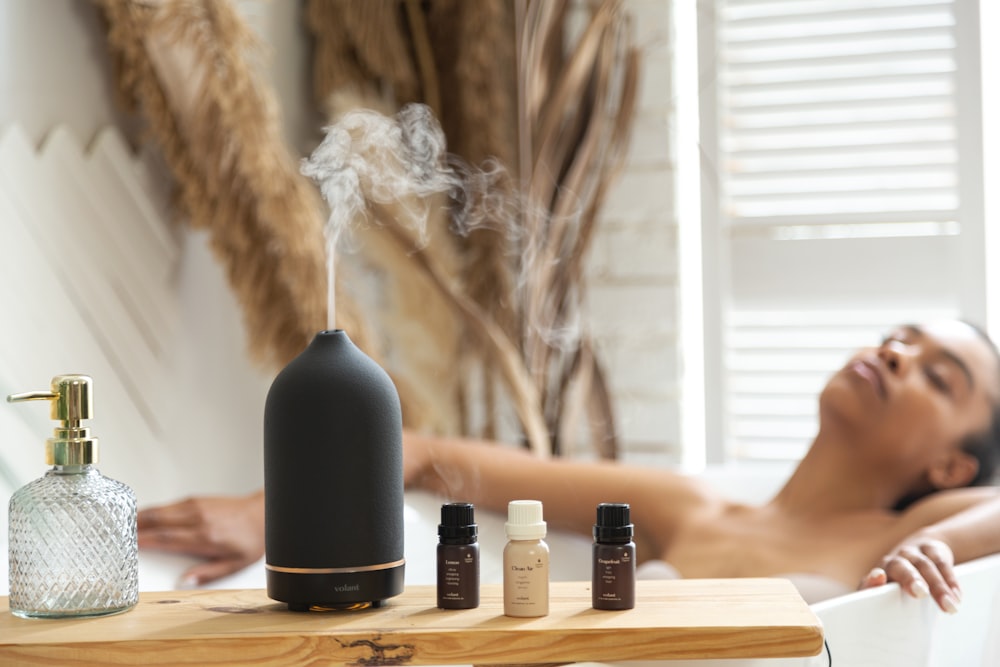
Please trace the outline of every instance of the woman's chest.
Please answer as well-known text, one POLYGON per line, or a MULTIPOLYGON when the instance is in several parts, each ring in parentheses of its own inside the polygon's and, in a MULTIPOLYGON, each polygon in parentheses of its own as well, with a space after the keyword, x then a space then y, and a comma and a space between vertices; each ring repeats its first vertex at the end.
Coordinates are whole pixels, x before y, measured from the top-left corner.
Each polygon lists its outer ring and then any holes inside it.
POLYGON ((886 517, 863 515, 839 518, 834 521, 809 521, 793 520, 753 508, 694 515, 679 528, 662 556, 685 577, 724 577, 779 576, 795 573, 811 573, 833 578, 853 587, 902 536, 895 534, 892 521, 886 517))

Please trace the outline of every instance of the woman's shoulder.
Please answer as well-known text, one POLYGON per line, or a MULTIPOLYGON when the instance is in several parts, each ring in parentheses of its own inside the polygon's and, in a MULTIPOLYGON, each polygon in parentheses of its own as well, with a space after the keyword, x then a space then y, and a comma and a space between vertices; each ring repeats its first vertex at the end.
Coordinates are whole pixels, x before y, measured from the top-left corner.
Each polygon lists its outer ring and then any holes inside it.
POLYGON ((903 520, 914 525, 914 529, 932 524, 981 503, 1000 498, 1000 487, 994 486, 979 486, 939 491, 929 495, 916 502, 905 510, 902 514, 903 520))

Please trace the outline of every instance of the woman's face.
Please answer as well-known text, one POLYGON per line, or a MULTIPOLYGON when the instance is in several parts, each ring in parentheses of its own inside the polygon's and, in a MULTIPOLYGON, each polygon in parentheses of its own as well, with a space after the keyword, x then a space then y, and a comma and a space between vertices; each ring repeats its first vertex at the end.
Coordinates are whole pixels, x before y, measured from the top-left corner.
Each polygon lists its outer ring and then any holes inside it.
POLYGON ((847 428, 850 439, 862 448, 866 463, 883 466, 897 474, 915 480, 944 455, 958 448, 967 436, 982 432, 989 426, 993 406, 1000 395, 1000 366, 990 346, 973 327, 959 321, 943 321, 930 324, 903 326, 891 332, 879 347, 862 349, 829 381, 820 398, 821 423, 847 428))

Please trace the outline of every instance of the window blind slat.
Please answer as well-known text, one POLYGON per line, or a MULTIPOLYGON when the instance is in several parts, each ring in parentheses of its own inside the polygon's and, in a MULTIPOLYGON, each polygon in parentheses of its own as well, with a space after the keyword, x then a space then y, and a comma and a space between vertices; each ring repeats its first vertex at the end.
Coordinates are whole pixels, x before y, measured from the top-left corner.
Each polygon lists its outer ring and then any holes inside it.
MULTIPOLYGON (((872 326, 886 328, 897 325, 912 314, 912 310, 906 308, 873 310, 856 309, 802 308, 793 310, 757 308, 753 309, 735 309, 729 312, 728 324, 740 330, 753 330, 757 328, 768 330, 776 327, 785 330, 824 331, 831 327, 844 331, 854 331, 856 335, 869 337, 872 326)), ((948 311, 926 311, 926 314, 936 317, 946 317, 948 311)))
POLYGON ((733 22, 745 21, 763 18, 771 19, 804 15, 813 16, 822 13, 830 14, 902 7, 908 9, 919 7, 948 6, 950 2, 939 0, 727 0, 723 13, 728 21, 733 22))
POLYGON ((735 104, 741 100, 780 95, 787 96, 795 91, 807 97, 815 91, 821 91, 828 95, 840 93, 843 98, 850 99, 845 93, 850 92, 855 94, 872 86, 892 86, 894 90, 919 90, 919 95, 909 94, 909 98, 935 94, 935 90, 946 84, 951 84, 951 76, 954 72, 954 62, 948 61, 940 63, 915 63, 912 71, 898 71, 903 68, 889 68, 855 72, 838 76, 808 78, 787 76, 779 80, 761 80, 757 77, 741 76, 727 82, 735 104))
POLYGON ((834 220, 841 222, 853 218, 860 222, 872 220, 879 216, 898 222, 925 221, 937 214, 939 219, 955 219, 957 212, 957 198, 951 194, 943 195, 927 194, 918 198, 905 193, 893 198, 888 197, 840 198, 812 198, 799 201, 747 202, 740 205, 735 211, 741 219, 755 219, 758 224, 771 219, 777 224, 820 224, 834 220), (816 210, 825 210, 829 213, 815 214, 816 210), (912 206, 908 211, 902 208, 907 205, 912 206))
POLYGON ((742 90, 730 89, 728 103, 734 112, 757 107, 790 107, 801 104, 807 104, 811 107, 821 104, 833 105, 850 104, 856 100, 917 100, 923 97, 949 95, 954 91, 954 82, 952 77, 929 75, 922 81, 876 82, 869 83, 865 82, 849 85, 806 86, 802 85, 787 88, 763 90, 742 90))
POLYGON ((817 14, 807 17, 782 17, 750 22, 730 22, 723 33, 727 43, 736 48, 746 45, 776 44, 807 40, 827 40, 861 41, 876 37, 883 39, 891 39, 897 35, 909 35, 915 32, 927 32, 949 27, 954 24, 946 7, 939 10, 915 11, 905 8, 897 12, 877 14, 873 12, 866 15, 853 12, 848 15, 836 15, 817 14))
POLYGON ((831 170, 841 170, 874 166, 890 168, 898 164, 908 165, 931 164, 956 164, 957 152, 953 144, 949 142, 930 143, 915 143, 880 148, 876 150, 860 150, 856 147, 831 147, 823 149, 784 149, 780 151, 749 151, 727 156, 723 162, 723 167, 735 176, 745 173, 795 172, 816 168, 818 163, 831 170))
POLYGON ((756 44, 743 44, 738 47, 731 46, 722 52, 728 64, 768 64, 812 60, 822 62, 839 57, 864 57, 875 59, 906 51, 949 50, 955 47, 955 39, 951 33, 941 30, 914 30, 903 33, 868 35, 863 39, 859 38, 831 43, 830 39, 807 39, 793 38, 756 44))
MULTIPOLYGON (((886 225, 910 226, 931 223, 939 223, 942 230, 951 230, 958 213, 954 210, 920 211, 887 211, 859 213, 852 216, 843 212, 831 213, 815 213, 792 215, 762 215, 757 218, 741 220, 739 224, 729 223, 730 235, 734 237, 741 236, 775 238, 794 238, 794 235, 783 234, 785 228, 796 227, 821 227, 843 225, 869 226, 886 225)), ((904 231, 893 234, 873 234, 873 236, 908 236, 904 231)), ((945 231, 933 235, 945 235, 945 231)), ((867 236, 863 232, 855 236, 867 236)), ((953 230, 946 234, 955 234, 953 230)))
POLYGON ((803 150, 832 147, 836 148, 857 147, 867 150, 881 150, 885 147, 903 147, 917 141, 936 141, 945 144, 954 142, 957 132, 952 124, 919 122, 911 123, 903 122, 893 127, 877 126, 871 128, 863 126, 842 131, 820 131, 810 132, 796 128, 791 128, 783 132, 774 131, 768 132, 741 133, 737 136, 729 137, 723 147, 734 153, 750 153, 766 154, 786 149, 803 150))
POLYGON ((885 188, 900 188, 918 185, 932 187, 941 183, 953 185, 957 177, 952 165, 910 165, 906 169, 873 168, 850 170, 839 170, 817 169, 794 172, 745 173, 736 175, 730 180, 730 191, 738 196, 742 192, 749 194, 756 193, 767 195, 786 191, 789 185, 796 187, 798 192, 823 192, 879 190, 885 188))
POLYGON ((953 94, 943 95, 925 95, 918 98, 880 99, 859 99, 841 102, 835 105, 829 103, 809 102, 802 102, 792 105, 759 105, 747 108, 727 108, 731 131, 739 131, 739 119, 749 117, 767 117, 774 114, 781 114, 788 118, 788 125, 808 125, 810 117, 819 114, 845 114, 878 112, 883 119, 890 118, 893 112, 899 111, 901 117, 905 118, 908 109, 929 105, 943 106, 953 114, 953 94))
MULTIPOLYGON (((738 51, 728 50, 726 75, 736 81, 744 77, 756 76, 762 78, 771 77, 775 78, 796 76, 808 79, 810 71, 815 70, 815 76, 821 79, 834 77, 842 73, 852 73, 860 69, 871 68, 872 59, 871 54, 834 54, 800 59, 786 58, 773 62, 741 62, 736 56, 738 51)), ((942 43, 939 49, 927 47, 910 50, 895 50, 878 55, 878 64, 889 70, 909 71, 921 62, 937 63, 943 58, 949 58, 955 46, 950 34, 942 34, 942 43)))
MULTIPOLYGON (((733 112, 733 129, 743 136, 767 136, 773 132, 804 134, 835 132, 842 134, 859 128, 865 130, 879 130, 897 127, 921 128, 936 122, 946 122, 952 112, 946 105, 912 104, 898 104, 886 109, 861 109, 845 112, 843 107, 827 107, 822 113, 812 112, 807 113, 797 112, 773 113, 733 112)), ((927 141, 922 137, 917 137, 920 142, 927 141)))

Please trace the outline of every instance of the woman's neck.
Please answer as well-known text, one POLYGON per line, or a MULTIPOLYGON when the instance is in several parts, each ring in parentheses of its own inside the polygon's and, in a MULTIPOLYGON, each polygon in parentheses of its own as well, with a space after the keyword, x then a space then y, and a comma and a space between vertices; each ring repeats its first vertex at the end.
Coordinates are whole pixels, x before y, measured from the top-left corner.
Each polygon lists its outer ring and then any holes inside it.
POLYGON ((841 513, 889 509, 894 504, 899 494, 895 489, 890 488, 885 479, 876 472, 858 463, 858 458, 852 451, 864 444, 856 442, 847 442, 842 434, 832 434, 821 430, 808 451, 784 486, 768 505, 793 514, 819 516, 841 513))

